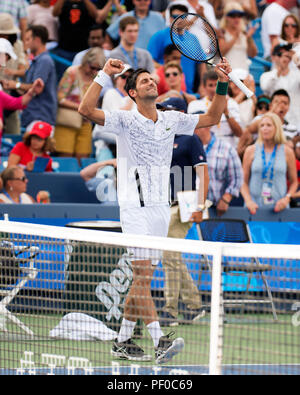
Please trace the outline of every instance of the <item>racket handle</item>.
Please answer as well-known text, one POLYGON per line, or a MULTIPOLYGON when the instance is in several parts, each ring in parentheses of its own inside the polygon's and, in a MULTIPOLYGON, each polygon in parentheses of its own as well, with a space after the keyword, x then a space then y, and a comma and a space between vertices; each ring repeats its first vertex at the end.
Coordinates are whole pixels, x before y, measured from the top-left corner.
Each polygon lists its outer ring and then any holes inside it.
POLYGON ((251 98, 254 94, 251 90, 247 88, 245 84, 233 73, 235 72, 230 72, 228 75, 228 76, 233 83, 245 94, 247 98, 251 98))

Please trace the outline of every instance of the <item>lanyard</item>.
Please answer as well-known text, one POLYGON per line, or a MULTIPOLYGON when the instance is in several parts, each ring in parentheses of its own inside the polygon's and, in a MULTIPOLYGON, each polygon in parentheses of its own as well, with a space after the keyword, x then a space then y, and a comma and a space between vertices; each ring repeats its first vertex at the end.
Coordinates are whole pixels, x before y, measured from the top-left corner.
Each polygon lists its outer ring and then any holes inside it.
POLYGON ((206 154, 210 153, 209 152, 212 148, 212 147, 216 140, 216 138, 214 134, 212 134, 212 137, 210 142, 207 147, 205 151, 206 151, 206 154))
POLYGON ((272 181, 273 179, 274 174, 274 170, 275 158, 277 149, 277 145, 276 144, 274 148, 272 154, 268 163, 266 163, 266 158, 264 146, 263 144, 262 149, 262 153, 263 167, 262 176, 263 180, 267 179, 267 175, 270 169, 270 175, 269 180, 272 181))
MULTIPOLYGON (((13 201, 13 200, 10 196, 6 190, 3 190, 3 192, 11 202, 15 204, 17 202, 13 201)), ((18 200, 21 202, 21 199, 18 200)))
POLYGON ((134 70, 138 69, 138 65, 137 52, 135 48, 134 47, 133 54, 134 60, 134 64, 132 64, 132 60, 129 55, 127 51, 126 51, 122 45, 120 45, 120 47, 128 62, 134 69, 134 70))

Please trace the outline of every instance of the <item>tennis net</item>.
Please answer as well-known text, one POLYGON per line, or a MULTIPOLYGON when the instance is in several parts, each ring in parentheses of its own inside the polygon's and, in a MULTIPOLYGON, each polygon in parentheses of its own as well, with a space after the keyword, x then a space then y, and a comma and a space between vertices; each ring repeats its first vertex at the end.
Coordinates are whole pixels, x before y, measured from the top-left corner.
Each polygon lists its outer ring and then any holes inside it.
POLYGON ((0 375, 21 374, 97 374, 101 375, 122 374, 186 374, 191 375, 208 374, 300 374, 300 251, 299 246, 228 243, 170 239, 73 228, 38 225, 0 220, 1 243, 0 248, 0 375), (136 362, 117 359, 111 355, 112 345, 118 334, 123 315, 124 301, 133 280, 132 260, 150 260, 157 265, 151 280, 151 294, 159 315, 163 314, 167 289, 167 280, 164 269, 166 260, 172 263, 173 282, 168 283, 168 293, 180 293, 178 319, 164 322, 162 330, 165 335, 173 331, 186 342, 184 349, 166 364, 156 364, 153 342, 146 326, 138 319, 133 336, 134 340, 152 360, 136 362), (198 289, 202 303, 201 312, 195 318, 185 301, 187 291, 183 285, 178 292, 178 283, 186 275, 183 265, 198 289))

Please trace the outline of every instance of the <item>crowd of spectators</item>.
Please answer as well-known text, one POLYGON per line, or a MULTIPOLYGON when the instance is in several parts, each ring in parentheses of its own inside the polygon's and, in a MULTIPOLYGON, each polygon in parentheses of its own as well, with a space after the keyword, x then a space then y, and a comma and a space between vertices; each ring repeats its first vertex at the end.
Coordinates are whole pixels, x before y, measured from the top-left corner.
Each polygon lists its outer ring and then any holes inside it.
MULTIPOLYGON (((0 127, 4 136, 18 135, 24 138, 10 153, 8 167, 22 166, 28 171, 33 171, 36 158, 45 156, 50 159, 44 170, 52 172, 51 159, 55 156, 76 157, 78 161, 96 152, 96 160, 102 163, 88 172, 88 181, 101 171, 99 178, 103 179, 103 168, 114 167, 111 162, 115 156, 115 141, 104 128, 92 124, 80 116, 77 110, 82 97, 109 57, 118 58, 126 64, 124 71, 113 79, 110 86, 105 87, 99 99, 99 107, 107 110, 122 109, 128 111, 135 110, 136 106, 123 88, 130 71, 141 67, 153 74, 158 85, 158 104, 175 97, 184 102, 188 113, 206 112, 215 94, 217 76, 213 68, 203 63, 197 63, 181 55, 170 39, 170 26, 177 17, 187 12, 192 12, 206 18, 217 31, 221 52, 228 60, 239 77, 255 94, 249 100, 234 84, 230 83, 226 107, 219 124, 196 133, 205 148, 210 172, 210 197, 220 215, 226 211, 233 197, 242 196, 246 207, 254 214, 258 207, 267 206, 279 212, 289 206, 293 198, 299 198, 300 94, 300 0, 38 0, 0 0, 0 83, 0 127), (268 66, 257 80, 251 73, 251 58, 260 55, 268 66), (263 53, 259 54, 257 39, 262 43, 263 53)), ((9 178, 5 175, 5 197, 16 180, 22 182, 24 176, 9 178)))

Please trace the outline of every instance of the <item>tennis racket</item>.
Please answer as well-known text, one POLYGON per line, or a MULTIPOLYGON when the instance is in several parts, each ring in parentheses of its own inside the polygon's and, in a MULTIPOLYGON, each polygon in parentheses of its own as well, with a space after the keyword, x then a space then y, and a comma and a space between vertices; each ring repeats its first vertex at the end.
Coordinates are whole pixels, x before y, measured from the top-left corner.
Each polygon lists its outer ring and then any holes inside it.
MULTIPOLYGON (((170 31, 171 39, 173 43, 181 53, 184 56, 194 61, 204 62, 213 66, 216 67, 216 65, 208 61, 212 59, 218 54, 222 60, 222 56, 220 52, 217 36, 212 26, 202 17, 193 13, 186 13, 179 16, 172 23, 170 31)), ((238 77, 232 72, 228 74, 222 69, 220 68, 229 78, 246 96, 248 98, 252 97, 254 93, 246 87, 238 77)))

